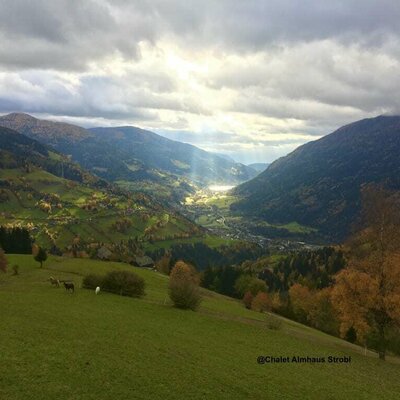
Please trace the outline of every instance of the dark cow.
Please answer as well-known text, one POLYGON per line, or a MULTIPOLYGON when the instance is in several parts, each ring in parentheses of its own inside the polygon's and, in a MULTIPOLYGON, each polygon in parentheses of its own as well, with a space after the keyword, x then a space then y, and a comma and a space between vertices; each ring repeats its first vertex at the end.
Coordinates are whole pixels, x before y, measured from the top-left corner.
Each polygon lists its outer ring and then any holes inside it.
POLYGON ((63 283, 66 290, 69 291, 70 291, 74 292, 74 283, 72 282, 65 282, 63 283))

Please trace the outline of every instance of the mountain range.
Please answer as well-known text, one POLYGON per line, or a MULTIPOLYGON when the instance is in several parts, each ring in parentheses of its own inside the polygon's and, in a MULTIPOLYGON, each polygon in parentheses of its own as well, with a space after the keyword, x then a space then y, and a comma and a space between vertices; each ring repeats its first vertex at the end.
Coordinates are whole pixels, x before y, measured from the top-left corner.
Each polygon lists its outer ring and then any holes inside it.
POLYGON ((0 127, 0 225, 11 226, 23 226, 28 228, 34 238, 42 245, 54 251, 67 251, 73 244, 86 252, 95 251, 105 243, 112 247, 117 246, 121 254, 128 244, 137 251, 151 242, 186 239, 196 237, 198 241, 203 239, 204 233, 202 229, 170 208, 163 206, 152 198, 141 193, 131 193, 90 173, 64 155, 50 147, 8 128, 0 127))
POLYGON ((400 116, 381 116, 351 123, 320 139, 301 146, 288 155, 279 159, 273 163, 263 172, 255 178, 235 188, 232 193, 242 199, 231 205, 231 210, 242 215, 260 218, 271 223, 288 223, 294 221, 318 229, 321 235, 332 240, 341 240, 347 236, 356 222, 360 211, 360 190, 363 185, 370 183, 383 184, 392 189, 400 190, 400 116))
POLYGON ((382 116, 361 120, 345 126, 315 141, 309 142, 271 164, 258 164, 246 166, 226 157, 204 151, 191 145, 170 140, 152 132, 129 126, 123 127, 85 129, 74 125, 37 119, 26 114, 15 113, 0 117, 0 126, 4 126, 0 142, 2 153, 1 162, 10 164, 12 157, 18 165, 29 156, 30 162, 52 174, 99 187, 107 187, 110 182, 130 191, 150 194, 168 202, 178 202, 197 189, 214 183, 235 184, 242 182, 231 193, 233 201, 230 207, 231 214, 241 216, 244 221, 261 221, 269 235, 273 225, 278 226, 294 223, 310 228, 323 239, 337 241, 343 240, 351 231, 358 218, 360 210, 360 191, 363 185, 371 183, 383 184, 392 189, 400 190, 400 116, 382 116), (263 170, 258 176, 256 170, 263 170))
POLYGON ((194 146, 165 138, 152 132, 129 126, 122 127, 85 129, 81 127, 69 124, 38 119, 26 114, 14 113, 0 117, 0 125, 12 129, 70 156, 72 160, 77 162, 84 168, 101 177, 110 181, 117 182, 128 189, 151 193, 157 196, 179 200, 192 191, 195 185, 204 186, 219 183, 230 184, 234 185, 245 181, 257 175, 257 171, 252 168, 212 153, 207 152, 194 146))

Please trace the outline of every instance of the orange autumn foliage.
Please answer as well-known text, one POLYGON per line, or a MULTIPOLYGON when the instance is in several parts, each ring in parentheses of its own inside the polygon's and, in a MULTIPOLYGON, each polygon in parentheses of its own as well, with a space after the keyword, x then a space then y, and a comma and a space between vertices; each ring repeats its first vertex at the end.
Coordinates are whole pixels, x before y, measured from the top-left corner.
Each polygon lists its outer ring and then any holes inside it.
POLYGON ((196 310, 201 302, 201 296, 199 288, 200 277, 194 267, 182 261, 178 261, 175 265, 170 274, 169 287, 169 292, 170 298, 176 307, 186 309, 196 310))
POLYGON ((253 294, 249 291, 245 293, 243 297, 243 302, 244 304, 247 309, 251 309, 252 303, 254 298, 253 294))
POLYGON ((271 304, 270 299, 267 293, 263 292, 259 292, 254 298, 251 305, 251 308, 256 311, 262 312, 267 311, 271 309, 271 304))
POLYGON ((290 287, 289 291, 289 295, 293 311, 295 313, 296 317, 303 321, 307 320, 308 312, 309 314, 312 304, 312 296, 311 292, 309 288, 297 283, 290 287))
POLYGON ((170 280, 177 280, 190 282, 199 285, 200 281, 200 277, 196 270, 193 266, 182 261, 177 261, 175 265, 170 274, 170 280))
POLYGON ((352 326, 356 331, 358 340, 364 340, 368 333, 374 334, 378 339, 377 347, 380 358, 385 359, 387 329, 391 326, 400 327, 400 203, 398 196, 381 188, 369 186, 363 189, 363 211, 364 225, 354 237, 348 242, 349 254, 348 267, 340 272, 336 277, 336 283, 332 291, 332 301, 338 313, 340 320, 340 330, 342 337, 352 326))

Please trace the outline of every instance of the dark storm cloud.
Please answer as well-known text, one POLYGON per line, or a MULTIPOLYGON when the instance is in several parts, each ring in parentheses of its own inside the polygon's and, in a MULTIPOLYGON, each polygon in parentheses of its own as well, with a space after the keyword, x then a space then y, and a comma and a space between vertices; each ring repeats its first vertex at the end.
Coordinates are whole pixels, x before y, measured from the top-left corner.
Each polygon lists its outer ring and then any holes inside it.
POLYGON ((0 63, 6 66, 13 66, 19 68, 47 68, 65 70, 72 70, 84 68, 88 62, 97 60, 111 54, 118 53, 122 54, 129 58, 137 57, 137 43, 141 40, 150 40, 152 36, 151 28, 132 15, 131 25, 127 20, 120 20, 114 16, 111 8, 107 3, 91 0, 39 0, 35 1, 15 0, 1 0, 0 27, 0 63))
POLYGON ((397 0, 383 0, 379 1, 363 0, 343 1, 295 0, 244 1, 240 0, 196 1, 192 0, 180 1, 143 0, 139 1, 63 0, 39 0, 35 1, 17 0, 1 0, 0 27, 0 63, 6 66, 62 69, 66 70, 84 68, 90 62, 117 53, 129 58, 139 57, 137 45, 140 41, 154 42, 162 37, 172 37, 183 44, 216 48, 220 51, 251 51, 264 49, 270 46, 303 41, 307 42, 332 38, 346 42, 357 42, 370 46, 379 46, 388 35, 398 36, 400 31, 400 7, 397 0))
POLYGON ((110 125, 131 121, 142 127, 158 129, 167 135, 211 149, 215 142, 219 151, 233 153, 239 158, 258 145, 258 160, 262 162, 261 155, 276 156, 311 138, 326 134, 343 124, 366 117, 383 113, 400 114, 400 23, 400 0, 342 0, 334 1, 312 0, 131 0, 0 0, 0 112, 21 111, 65 118, 90 124, 99 119, 110 125))

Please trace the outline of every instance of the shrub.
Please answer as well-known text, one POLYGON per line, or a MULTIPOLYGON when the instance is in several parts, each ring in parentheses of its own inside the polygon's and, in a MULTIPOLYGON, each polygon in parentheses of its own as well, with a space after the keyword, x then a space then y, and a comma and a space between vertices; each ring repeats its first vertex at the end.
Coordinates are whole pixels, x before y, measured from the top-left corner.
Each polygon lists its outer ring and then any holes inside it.
POLYGON ((268 329, 275 330, 280 330, 282 326, 282 320, 280 319, 276 316, 272 314, 269 314, 267 317, 267 321, 266 319, 268 329))
POLYGON ((199 277, 194 268, 181 261, 178 261, 171 272, 169 284, 169 295, 174 304, 174 306, 178 308, 196 310, 200 304, 201 300, 201 296, 199 286, 199 277))
POLYGON ((95 289, 98 285, 104 291, 124 296, 137 297, 142 297, 145 293, 144 289, 145 287, 145 283, 143 279, 133 272, 127 271, 112 271, 103 276, 96 274, 90 274, 84 277, 82 283, 82 287, 88 289, 95 289))
POLYGON ((169 287, 169 293, 170 297, 173 302, 175 307, 183 309, 187 309, 196 310, 201 302, 201 298, 200 291, 199 287, 190 282, 180 281, 171 281, 169 287))
POLYGON ((145 294, 144 290, 145 286, 144 280, 135 273, 128 271, 112 271, 106 274, 102 282, 103 288, 104 290, 124 296, 137 297, 141 297, 145 294))
POLYGON ((104 277, 100 275, 94 274, 90 274, 86 276, 85 276, 82 282, 82 287, 88 289, 94 289, 98 286, 103 286, 103 281, 104 277))

